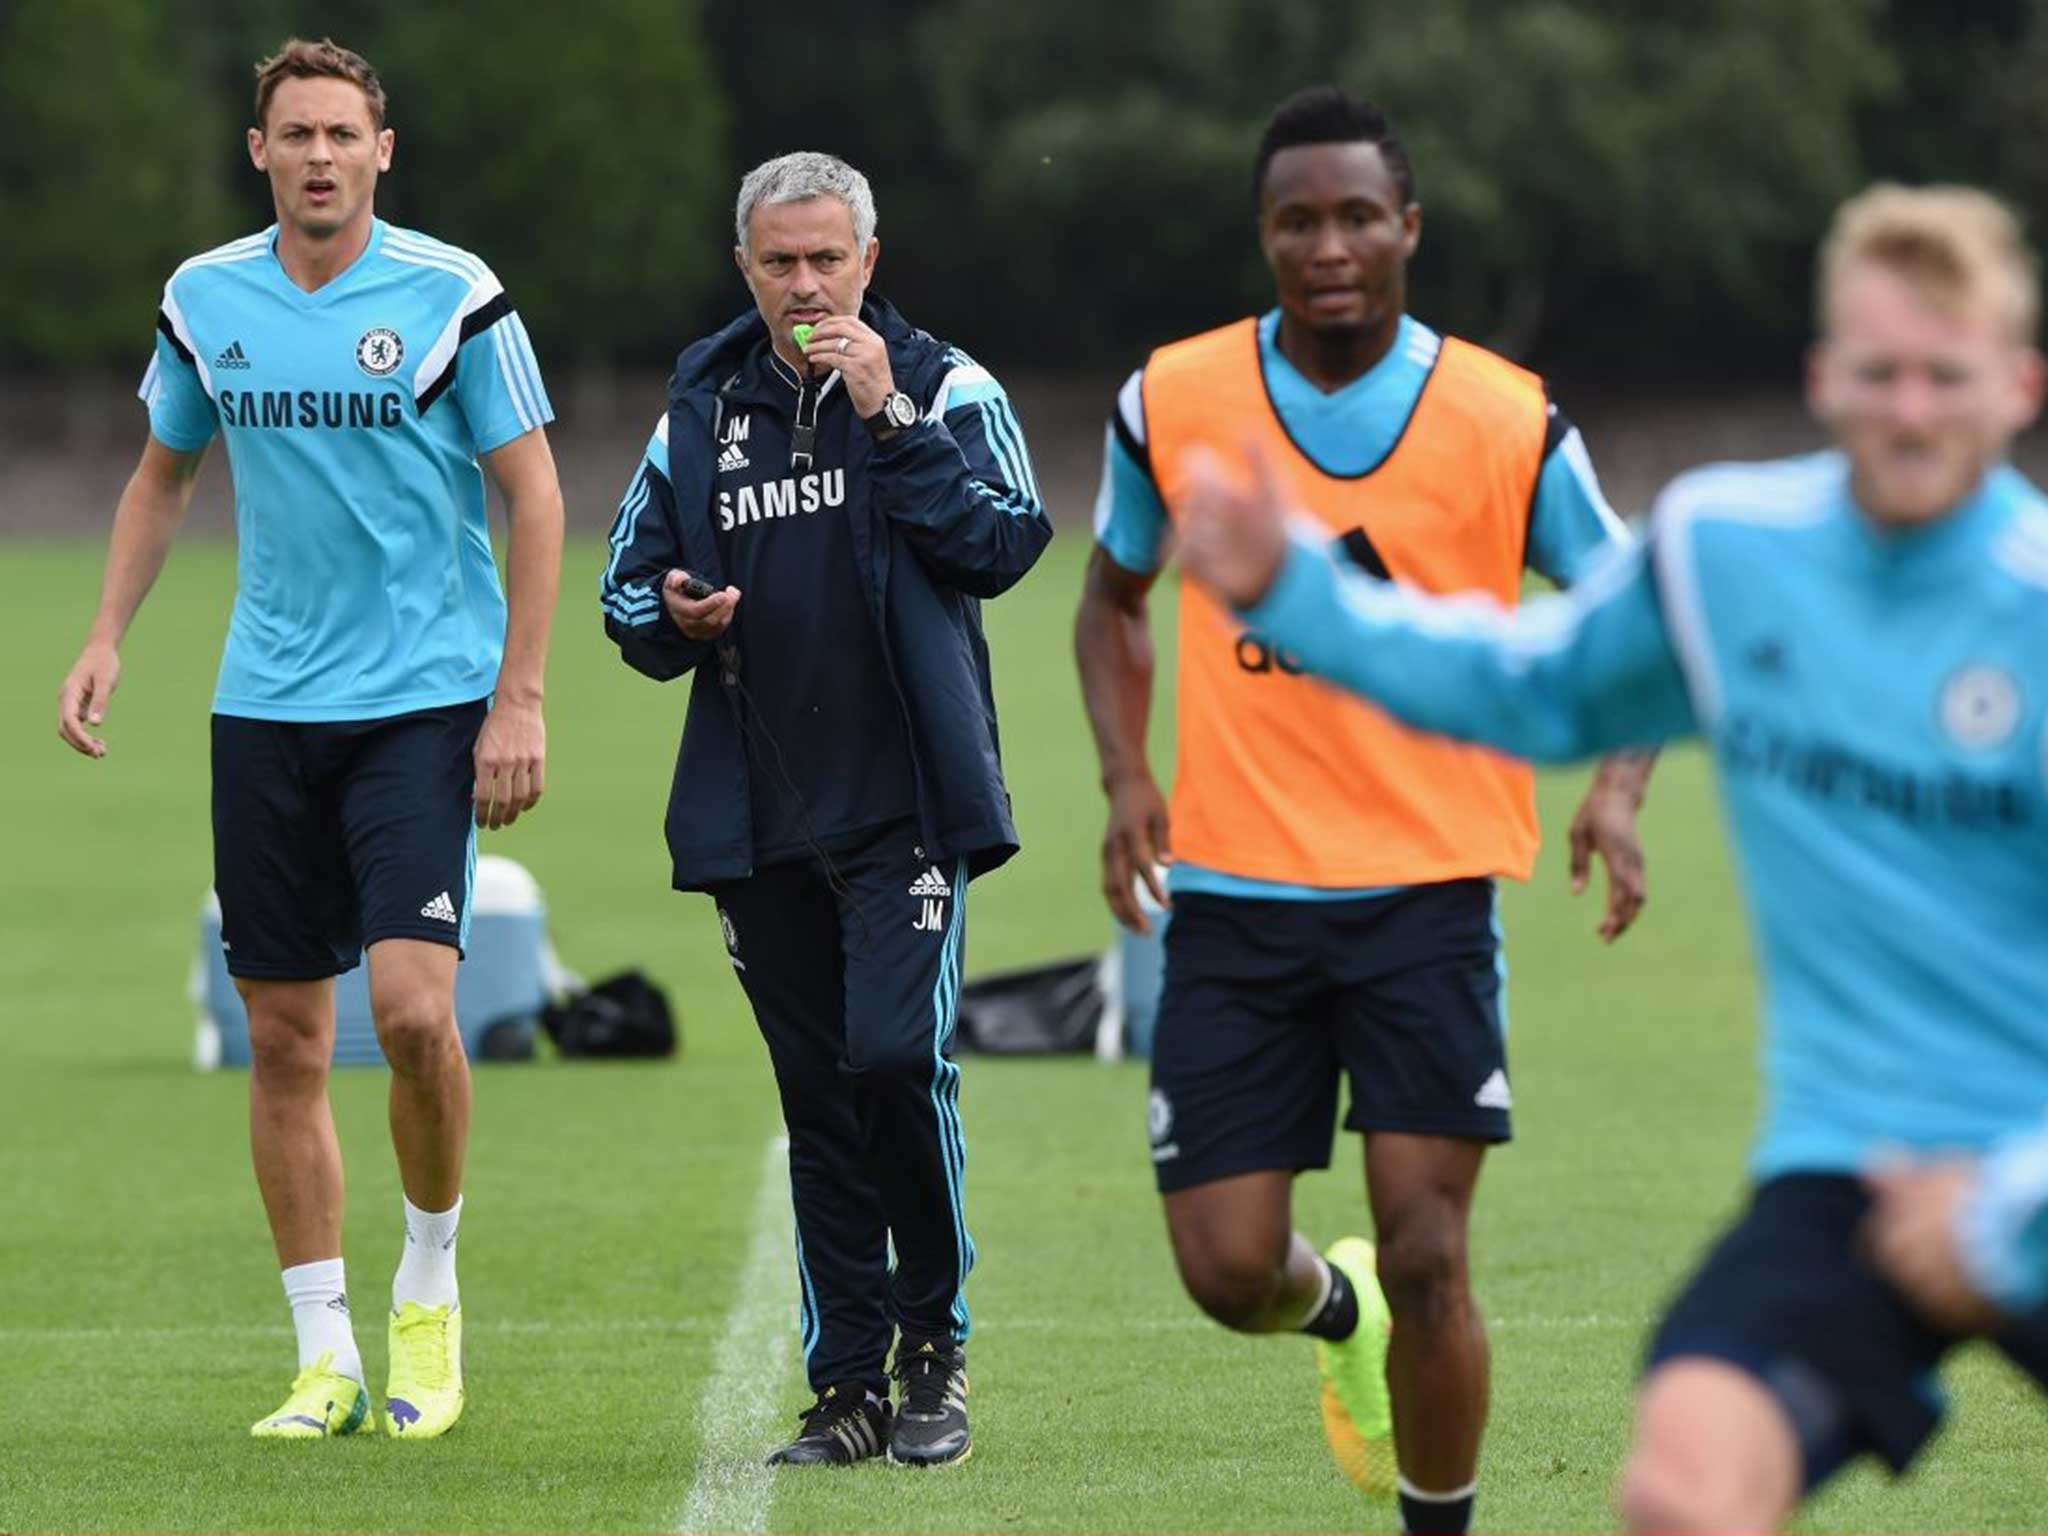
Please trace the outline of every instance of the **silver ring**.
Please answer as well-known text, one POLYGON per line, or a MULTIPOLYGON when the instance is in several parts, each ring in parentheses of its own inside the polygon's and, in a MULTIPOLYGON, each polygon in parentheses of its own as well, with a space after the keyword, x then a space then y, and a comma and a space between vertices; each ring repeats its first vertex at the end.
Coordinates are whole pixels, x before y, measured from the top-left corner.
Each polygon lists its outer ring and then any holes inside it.
POLYGON ((846 353, 849 349, 850 344, 849 339, 841 337, 839 341, 837 351, 842 354, 846 353))

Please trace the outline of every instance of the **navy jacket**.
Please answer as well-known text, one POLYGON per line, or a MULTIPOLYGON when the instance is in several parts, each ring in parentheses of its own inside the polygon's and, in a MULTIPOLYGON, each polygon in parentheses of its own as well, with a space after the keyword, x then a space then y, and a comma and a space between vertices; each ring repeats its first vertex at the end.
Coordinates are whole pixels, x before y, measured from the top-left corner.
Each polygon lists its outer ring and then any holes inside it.
MULTIPOLYGON (((1002 864, 1019 846, 1000 764, 997 721, 978 600, 1003 593, 1029 570, 1051 537, 1016 416, 998 382, 967 355, 910 326, 892 306, 871 293, 860 317, 887 341, 895 384, 919 403, 922 421, 878 447, 850 411, 838 416, 839 444, 820 445, 819 463, 846 466, 845 501, 865 598, 910 733, 922 841, 933 863, 966 857, 972 876, 1002 864)), ((733 409, 788 411, 787 402, 740 386, 740 363, 767 338, 765 322, 753 311, 683 351, 669 386, 669 401, 614 521, 600 592, 606 629, 629 665, 660 681, 695 672, 665 823, 675 889, 692 890, 750 876, 754 867, 749 782, 738 696, 709 644, 689 640, 668 619, 659 591, 667 570, 681 567, 718 587, 726 582, 713 530, 719 426, 733 409)), ((746 625, 773 621, 774 604, 801 594, 745 592, 730 631, 745 679, 746 625)), ((840 753, 859 748, 859 742, 784 741, 783 752, 840 753)))

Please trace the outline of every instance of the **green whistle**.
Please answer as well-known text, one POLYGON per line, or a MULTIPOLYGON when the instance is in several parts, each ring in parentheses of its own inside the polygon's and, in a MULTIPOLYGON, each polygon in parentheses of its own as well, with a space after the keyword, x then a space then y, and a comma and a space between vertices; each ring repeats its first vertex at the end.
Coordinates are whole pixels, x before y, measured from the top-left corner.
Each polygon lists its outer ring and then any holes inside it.
POLYGON ((814 328, 810 323, 798 323, 792 329, 792 339, 801 351, 807 351, 808 343, 814 328))

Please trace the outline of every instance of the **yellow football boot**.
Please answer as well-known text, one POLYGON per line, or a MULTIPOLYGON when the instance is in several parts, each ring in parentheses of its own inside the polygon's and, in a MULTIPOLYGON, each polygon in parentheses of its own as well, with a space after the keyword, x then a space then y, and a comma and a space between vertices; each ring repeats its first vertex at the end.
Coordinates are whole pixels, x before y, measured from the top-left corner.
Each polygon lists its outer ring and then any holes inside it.
POLYGON ((375 1427, 368 1391, 357 1381, 333 1370, 334 1356, 330 1350, 299 1372, 287 1399, 275 1412, 254 1424, 249 1432, 255 1438, 310 1439, 346 1435, 375 1427))
POLYGON ((459 1306, 426 1307, 409 1301, 392 1314, 389 1326, 389 1366, 386 1429, 392 1437, 412 1439, 435 1438, 453 1427, 464 1407, 461 1356, 462 1317, 459 1306))
POLYGON ((1354 1289, 1358 1305, 1358 1325, 1350 1337, 1340 1342, 1317 1341, 1316 1351, 1321 1380, 1321 1409, 1325 1434, 1340 1471, 1369 1499, 1389 1499, 1397 1492, 1397 1474, 1390 1395, 1386 1379, 1387 1348, 1392 1325, 1389 1309, 1377 1280, 1375 1249, 1365 1238, 1342 1238, 1327 1251, 1326 1261, 1342 1272, 1354 1289))

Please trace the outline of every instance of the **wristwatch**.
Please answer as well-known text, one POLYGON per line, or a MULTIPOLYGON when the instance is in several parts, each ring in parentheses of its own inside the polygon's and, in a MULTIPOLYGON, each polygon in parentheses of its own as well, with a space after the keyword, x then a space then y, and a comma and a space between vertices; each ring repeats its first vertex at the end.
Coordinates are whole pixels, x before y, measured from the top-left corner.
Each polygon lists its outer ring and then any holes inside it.
POLYGON ((916 425, 919 414, 915 401, 906 393, 899 390, 888 394, 878 411, 864 419, 864 424, 878 441, 886 441, 897 433, 916 425))

